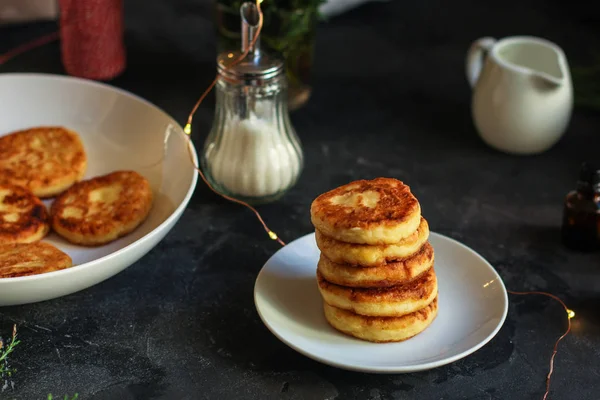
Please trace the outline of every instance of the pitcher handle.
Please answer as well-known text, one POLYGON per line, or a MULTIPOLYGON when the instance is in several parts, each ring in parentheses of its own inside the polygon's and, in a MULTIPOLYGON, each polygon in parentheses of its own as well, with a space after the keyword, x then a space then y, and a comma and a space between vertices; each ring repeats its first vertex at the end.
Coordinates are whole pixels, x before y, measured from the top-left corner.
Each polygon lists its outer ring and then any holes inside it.
POLYGON ((476 85, 480 75, 486 55, 492 48, 496 42, 496 39, 491 37, 483 37, 472 43, 467 54, 466 65, 466 71, 467 79, 472 88, 476 85))

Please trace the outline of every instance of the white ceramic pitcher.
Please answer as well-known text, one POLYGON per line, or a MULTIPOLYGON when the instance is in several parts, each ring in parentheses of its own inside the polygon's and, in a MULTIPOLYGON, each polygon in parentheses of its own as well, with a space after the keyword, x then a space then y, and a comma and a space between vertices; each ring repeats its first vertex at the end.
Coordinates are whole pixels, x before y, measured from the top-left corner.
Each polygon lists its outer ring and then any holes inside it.
POLYGON ((573 91, 568 64, 564 53, 557 45, 541 38, 522 36, 515 36, 499 40, 489 37, 481 38, 472 44, 467 55, 466 66, 467 78, 473 89, 472 112, 475 126, 481 137, 488 145, 505 152, 519 154, 535 154, 547 150, 559 140, 565 131, 569 122, 573 106, 573 91))

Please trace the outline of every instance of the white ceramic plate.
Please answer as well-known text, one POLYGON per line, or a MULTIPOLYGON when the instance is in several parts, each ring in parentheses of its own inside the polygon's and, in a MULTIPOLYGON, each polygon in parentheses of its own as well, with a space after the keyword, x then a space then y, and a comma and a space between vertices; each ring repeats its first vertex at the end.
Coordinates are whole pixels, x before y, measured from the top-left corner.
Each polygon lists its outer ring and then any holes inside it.
POLYGON ((77 131, 82 138, 88 157, 86 179, 121 169, 133 169, 145 176, 150 182, 155 196, 153 207, 147 220, 132 233, 105 246, 89 248, 69 244, 53 233, 45 239, 69 254, 75 266, 69 269, 27 277, 0 279, 0 306, 30 303, 59 297, 90 287, 118 273, 142 257, 167 234, 181 216, 195 188, 197 176, 188 156, 187 144, 180 125, 162 110, 137 96, 104 84, 68 77, 39 74, 0 74, 0 136, 15 130, 44 125, 61 125, 77 131))
POLYGON ((256 307, 262 320, 273 334, 292 348, 309 357, 329 365, 351 370, 380 373, 407 373, 439 367, 469 355, 483 346, 499 331, 507 315, 508 303, 506 290, 500 277, 489 263, 474 251, 453 239, 431 232, 430 240, 435 252, 435 265, 439 288, 439 305, 438 316, 428 328, 418 335, 404 342, 379 344, 363 341, 343 334, 330 327, 323 315, 322 302, 315 276, 319 253, 313 234, 307 235, 287 245, 270 258, 257 277, 254 294, 256 307))

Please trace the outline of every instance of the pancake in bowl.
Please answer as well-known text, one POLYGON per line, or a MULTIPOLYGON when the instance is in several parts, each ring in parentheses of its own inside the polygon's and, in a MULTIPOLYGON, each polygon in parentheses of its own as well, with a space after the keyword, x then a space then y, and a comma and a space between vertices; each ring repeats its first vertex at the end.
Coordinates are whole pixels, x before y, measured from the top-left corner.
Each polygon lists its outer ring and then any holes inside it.
POLYGON ((399 342, 410 338, 424 331, 433 322, 437 315, 438 309, 437 297, 424 308, 412 313, 398 317, 378 317, 358 315, 349 311, 337 308, 324 303, 324 308, 325 318, 332 327, 348 335, 367 341, 380 343, 391 342, 399 342))
POLYGON ((366 267, 376 267, 407 258, 418 252, 429 238, 429 227, 427 221, 423 217, 417 230, 407 237, 394 244, 382 245, 373 245, 349 243, 343 242, 327 237, 318 230, 316 230, 315 235, 317 245, 322 253, 330 260, 335 263, 342 264, 347 264, 366 267))
POLYGON ((39 241, 49 232, 50 226, 50 220, 49 215, 43 203, 27 189, 18 186, 7 184, 0 184, 0 244, 19 243, 29 243, 39 241))
POLYGON ((84 176, 87 164, 87 160, 83 145, 77 133, 62 127, 38 127, 16 132, 0 137, 0 183, 7 183, 25 187, 35 195, 42 198, 52 197, 63 192, 84 176))
POLYGON ((326 281, 342 286, 363 288, 376 287, 386 287, 404 284, 413 281, 432 268, 434 263, 434 252, 432 247, 427 241, 414 255, 404 260, 389 263, 376 267, 359 267, 346 264, 342 264, 334 263, 321 253, 317 268, 319 272, 326 281))
POLYGON ((385 288, 353 288, 337 285, 326 281, 321 273, 317 271, 318 286, 324 301, 334 307, 350 311, 357 314, 369 316, 400 316, 412 313, 430 304, 437 295, 438 290, 437 281, 434 269, 432 267, 418 279, 404 285, 393 286, 385 288))
POLYGON ((51 208, 51 214, 52 228, 60 235, 72 243, 91 246, 106 244, 119 238, 131 232, 141 224, 147 217, 152 207, 153 195, 150 185, 146 178, 134 171, 118 171, 102 176, 93 178, 76 184, 56 199, 51 208))
POLYGON ((34 243, 26 243, 0 244, 0 278, 8 278, 35 275, 64 269, 72 267, 72 260, 67 254, 61 251, 51 244, 43 242, 38 242, 34 243))
POLYGON ((318 196, 311 205, 311 220, 316 229, 326 236, 343 242, 374 245, 395 244, 414 233, 418 228, 421 222, 421 211, 419 202, 411 192, 409 187, 399 180, 388 178, 379 178, 372 180, 359 180, 337 188, 318 196))

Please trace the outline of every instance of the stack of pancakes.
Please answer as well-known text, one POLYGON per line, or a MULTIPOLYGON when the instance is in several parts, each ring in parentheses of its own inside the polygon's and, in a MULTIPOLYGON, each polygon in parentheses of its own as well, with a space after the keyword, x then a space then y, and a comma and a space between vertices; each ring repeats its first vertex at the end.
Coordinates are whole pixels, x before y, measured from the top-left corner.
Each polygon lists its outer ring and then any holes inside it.
POLYGON ((428 241, 429 231, 427 222, 421 215, 421 206, 408 186, 396 179, 378 178, 370 181, 362 180, 353 182, 318 196, 311 205, 311 220, 316 229, 316 240, 321 253, 317 269, 318 285, 324 301, 325 318, 335 329, 361 339, 374 342, 388 342, 401 341, 414 336, 429 326, 436 316, 438 307, 437 300, 438 289, 434 267, 434 251, 428 241))

